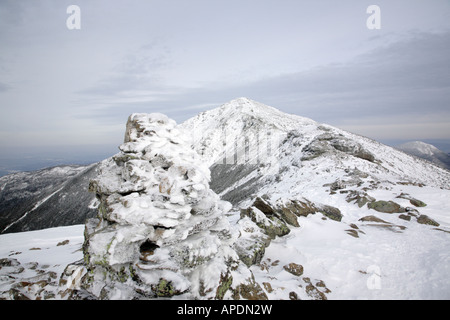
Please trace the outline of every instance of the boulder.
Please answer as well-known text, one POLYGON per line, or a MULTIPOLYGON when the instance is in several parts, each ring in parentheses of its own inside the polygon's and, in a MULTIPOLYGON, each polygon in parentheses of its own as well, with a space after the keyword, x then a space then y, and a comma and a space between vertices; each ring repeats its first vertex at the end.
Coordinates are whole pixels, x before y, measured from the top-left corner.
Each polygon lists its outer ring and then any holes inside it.
POLYGON ((330 143, 336 150, 340 151, 361 159, 366 160, 370 162, 375 162, 375 157, 373 154, 366 150, 359 144, 355 142, 340 135, 339 135, 330 141, 330 143))
POLYGON ((370 196, 366 193, 367 192, 353 190, 347 195, 346 200, 348 203, 353 202, 355 203, 361 208, 368 203, 370 203, 376 201, 376 199, 370 196))
POLYGON ((297 216, 291 202, 286 206, 283 201, 277 201, 273 204, 262 198, 269 198, 267 197, 256 197, 253 203, 253 207, 258 209, 265 215, 270 218, 275 218, 282 221, 283 223, 288 224, 295 227, 300 227, 297 220, 297 216))
MULTIPOLYGON (((310 214, 314 214, 319 211, 318 210, 316 206, 312 202, 308 200, 303 198, 304 199, 297 199, 282 201, 281 199, 277 201, 279 205, 281 211, 293 213, 295 216, 300 217, 306 217, 310 214)), ((298 223, 296 219, 297 225, 298 223)))
POLYGON ((425 207, 427 204, 422 201, 415 198, 406 193, 402 193, 396 198, 400 198, 409 200, 411 204, 415 206, 416 207, 425 207))
POLYGON ((288 272, 296 276, 300 276, 302 275, 304 270, 303 266, 295 263, 290 263, 287 265, 283 266, 283 269, 288 272))
POLYGON ((341 221, 343 216, 340 210, 339 209, 332 206, 326 205, 320 205, 318 211, 320 212, 325 216, 331 219, 339 222, 341 221))
POLYGON ((381 201, 376 201, 368 203, 367 205, 369 209, 372 209, 379 212, 390 213, 403 213, 405 212, 405 208, 401 207, 400 205, 393 201, 387 201, 379 200, 381 201))
POLYGON ((249 207, 251 208, 241 210, 241 218, 247 216, 254 222, 255 222, 258 227, 263 230, 264 233, 272 239, 278 236, 283 236, 289 233, 291 231, 282 220, 278 219, 275 215, 271 215, 267 216, 266 214, 255 207, 249 207))
POLYGON ((440 224, 426 215, 421 215, 417 218, 417 222, 421 224, 423 224, 435 226, 440 226, 440 224))
POLYGON ((411 219, 411 216, 409 215, 400 214, 398 217, 400 218, 398 219, 402 219, 408 221, 412 220, 411 219))
POLYGON ((412 198, 411 200, 410 198, 410 203, 415 206, 418 207, 423 207, 427 206, 427 204, 420 200, 412 198))
POLYGON ((359 219, 359 221, 366 222, 370 222, 383 223, 388 224, 388 222, 377 217, 372 215, 368 216, 366 216, 362 218, 359 219))
POLYGON ((267 216, 272 216, 276 214, 275 210, 272 207, 268 202, 264 200, 260 197, 256 197, 256 198, 253 203, 253 207, 257 208, 259 210, 267 216))
POLYGON ((359 220, 359 221, 368 222, 376 222, 372 224, 365 224, 365 226, 380 228, 382 228, 394 232, 398 233, 406 229, 406 227, 405 226, 397 225, 391 223, 383 220, 375 216, 371 215, 372 216, 366 216, 360 219, 359 220))

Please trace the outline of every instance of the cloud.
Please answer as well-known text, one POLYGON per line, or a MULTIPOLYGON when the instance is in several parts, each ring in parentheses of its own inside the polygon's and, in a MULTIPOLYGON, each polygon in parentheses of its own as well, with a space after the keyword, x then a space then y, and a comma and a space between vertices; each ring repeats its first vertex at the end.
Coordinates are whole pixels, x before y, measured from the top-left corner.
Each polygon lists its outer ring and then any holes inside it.
POLYGON ((413 35, 409 39, 376 49, 348 63, 327 65, 304 72, 292 73, 264 79, 247 84, 218 89, 213 87, 203 88, 201 90, 214 98, 244 95, 267 104, 271 104, 285 111, 309 117, 321 122, 343 125, 347 123, 375 121, 382 122, 397 122, 406 119, 412 123, 428 119, 428 125, 432 126, 435 120, 450 122, 450 110, 447 105, 450 100, 450 74, 447 69, 450 64, 450 33, 422 33, 413 35))
MULTIPOLYGON (((170 51, 161 42, 144 45, 124 56, 107 77, 93 86, 79 92, 81 101, 88 107, 77 116, 94 118, 101 122, 120 123, 132 112, 162 112, 182 122, 208 106, 219 105, 239 96, 245 96, 288 112, 308 117, 318 121, 346 128, 375 138, 389 134, 395 135, 395 124, 401 124, 403 138, 419 129, 425 137, 428 131, 435 138, 449 138, 447 131, 433 128, 434 122, 439 121, 439 128, 444 128, 446 123, 450 124, 450 110, 447 105, 450 100, 450 74, 447 69, 450 64, 450 32, 430 33, 411 32, 407 37, 399 37, 394 41, 390 34, 386 36, 386 44, 378 47, 347 62, 324 65, 304 71, 268 76, 251 81, 237 81, 232 84, 220 80, 203 83, 194 87, 174 85, 165 79, 165 71, 174 65, 170 51)), ((384 37, 380 36, 376 41, 381 42, 384 37)))
POLYGON ((10 87, 7 85, 0 82, 0 93, 5 92, 8 90, 9 90, 10 87))
POLYGON ((140 46, 137 50, 129 50, 127 54, 124 54, 121 58, 112 68, 109 73, 91 87, 85 88, 76 92, 82 96, 93 96, 101 97, 105 103, 111 103, 113 106, 119 102, 126 102, 125 97, 131 97, 130 103, 132 103, 134 98, 133 93, 140 92, 140 96, 145 91, 159 92, 163 87, 161 83, 165 80, 161 76, 163 70, 169 67, 172 63, 170 56, 170 50, 154 41, 154 42, 140 46))

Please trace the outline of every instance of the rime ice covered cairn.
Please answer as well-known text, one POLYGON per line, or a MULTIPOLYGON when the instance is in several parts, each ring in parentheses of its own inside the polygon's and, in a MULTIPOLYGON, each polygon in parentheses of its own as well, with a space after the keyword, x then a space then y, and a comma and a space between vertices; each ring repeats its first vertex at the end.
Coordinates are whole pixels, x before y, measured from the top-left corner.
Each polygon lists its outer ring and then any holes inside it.
POLYGON ((85 231, 84 264, 87 272, 83 278, 81 287, 91 295, 101 299, 121 299, 169 297, 179 295, 183 298, 208 299, 237 298, 242 288, 253 288, 259 291, 259 286, 253 282, 251 272, 240 262, 232 246, 236 238, 230 231, 230 226, 225 214, 232 208, 229 203, 221 200, 209 187, 210 171, 201 161, 199 156, 192 148, 187 134, 180 130, 174 121, 161 114, 131 114, 126 125, 125 141, 119 148, 121 152, 103 162, 100 168, 98 177, 90 183, 90 190, 96 193, 99 204, 98 217, 87 222, 85 231))

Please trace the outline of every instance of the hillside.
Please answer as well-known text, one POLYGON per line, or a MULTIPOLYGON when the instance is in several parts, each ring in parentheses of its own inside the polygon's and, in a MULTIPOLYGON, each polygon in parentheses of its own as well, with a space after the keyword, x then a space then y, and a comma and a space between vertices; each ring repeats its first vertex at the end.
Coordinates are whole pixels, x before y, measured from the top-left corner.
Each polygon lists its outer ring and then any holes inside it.
POLYGON ((96 212, 94 199, 94 195, 88 192, 89 180, 95 176, 97 164, 87 166, 59 166, 31 172, 20 172, 0 177, 0 233, 6 233, 36 230, 60 226, 64 226, 84 223, 86 218, 94 216, 96 212))

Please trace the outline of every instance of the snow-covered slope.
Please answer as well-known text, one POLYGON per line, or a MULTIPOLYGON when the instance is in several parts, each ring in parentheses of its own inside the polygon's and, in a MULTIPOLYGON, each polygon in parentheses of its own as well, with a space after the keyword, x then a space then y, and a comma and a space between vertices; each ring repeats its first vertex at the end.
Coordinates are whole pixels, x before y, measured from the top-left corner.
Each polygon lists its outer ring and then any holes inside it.
POLYGON ((450 268, 450 255, 446 248, 450 243, 450 208, 446 200, 450 195, 450 174, 447 170, 367 138, 305 118, 285 114, 275 109, 245 98, 239 98, 216 109, 203 113, 181 125, 195 133, 196 141, 194 146, 211 165, 212 186, 222 197, 235 205, 236 222, 243 236, 247 227, 243 227, 242 210, 254 207, 256 197, 262 197, 272 204, 285 203, 281 210, 289 209, 289 203, 300 201, 330 208, 330 212, 341 213, 340 222, 322 215, 300 214, 297 218, 298 227, 289 226, 291 231, 288 235, 276 238, 266 248, 263 258, 252 267, 256 278, 263 283, 269 283, 266 288, 270 299, 307 298, 322 298, 325 293, 328 298, 347 299, 367 298, 371 299, 450 298, 450 281, 446 275, 450 268), (304 266, 303 277, 293 276, 283 267, 292 263, 304 266), (261 161, 252 161, 252 150, 265 153, 261 161), (398 206, 395 210, 380 208, 378 204, 398 206), (328 290, 315 291, 323 281, 328 290), (226 149, 225 157, 221 152, 221 147, 226 149), (269 131, 271 138, 264 140, 269 131), (238 209, 242 213, 238 220, 238 209))
MULTIPOLYGON (((235 154, 234 146, 235 142, 239 142, 241 147, 244 143, 244 139, 248 139, 254 146, 257 138, 261 138, 261 143, 267 140, 267 133, 272 134, 276 137, 268 138, 276 140, 278 135, 284 134, 299 127, 308 127, 318 125, 313 120, 295 115, 289 115, 274 108, 246 98, 238 98, 210 111, 203 112, 179 125, 193 134, 194 144, 196 151, 201 154, 206 162, 211 165, 235 154)), ((227 162, 233 162, 232 158, 227 162)))
POLYGON ((6 234, 0 235, 0 300, 55 299, 58 291, 66 287, 60 288, 59 283, 59 279, 67 264, 71 263, 82 258, 83 254, 81 248, 84 239, 83 235, 84 225, 76 225, 72 226, 46 229, 41 230, 6 234))
MULTIPOLYGON (((211 188, 224 199, 232 202, 233 208, 227 215, 232 233, 237 237, 234 247, 239 257, 249 268, 268 299, 450 299, 450 202, 450 172, 433 164, 367 138, 305 118, 288 114, 245 98, 238 98, 216 109, 204 112, 180 125, 179 129, 192 133, 195 141, 193 145, 211 171, 211 188)), ((4 260, 1 271, 8 270, 0 282, 4 299, 27 294, 25 290, 14 284, 29 276, 19 267, 29 262, 27 247, 20 246, 16 249, 14 243, 3 241, 8 236, 20 236, 16 235, 0 235, 0 258, 17 259, 20 263, 4 260)), ((45 256, 34 255, 33 259, 40 265, 45 263, 45 256)), ((53 282, 45 287, 48 292, 58 292, 53 282)), ((47 255, 64 247, 48 246, 47 255)), ((81 237, 82 229, 73 229, 81 237)), ((56 235, 52 243, 61 241, 56 235)), ((30 240, 30 234, 26 232, 25 237, 30 240)))
POLYGON ((420 141, 414 141, 408 142, 397 146, 397 149, 420 158, 428 160, 437 165, 450 170, 450 155, 440 150, 434 146, 430 144, 420 141))

